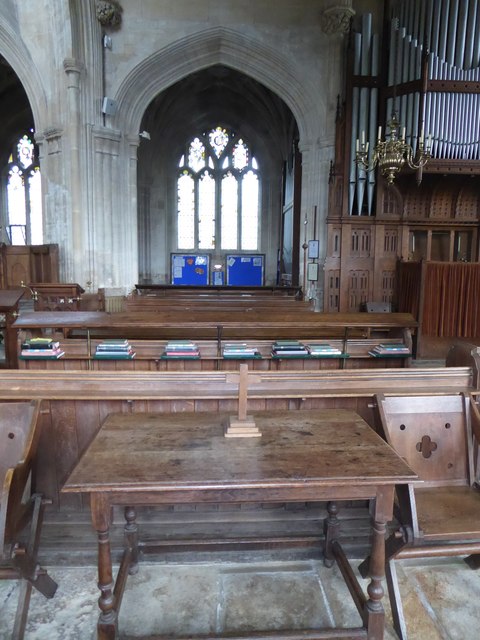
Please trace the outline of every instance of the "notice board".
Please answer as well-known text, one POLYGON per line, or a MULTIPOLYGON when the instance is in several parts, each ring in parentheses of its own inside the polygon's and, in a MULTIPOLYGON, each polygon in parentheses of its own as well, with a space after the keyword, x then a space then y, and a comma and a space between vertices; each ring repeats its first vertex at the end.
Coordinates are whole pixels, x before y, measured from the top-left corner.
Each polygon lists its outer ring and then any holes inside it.
POLYGON ((227 284, 231 286, 263 286, 264 282, 264 268, 265 256, 262 254, 228 254, 226 258, 227 284))
POLYGON ((197 255, 191 254, 171 253, 171 284, 178 285, 195 285, 200 286, 209 284, 209 254, 197 255))

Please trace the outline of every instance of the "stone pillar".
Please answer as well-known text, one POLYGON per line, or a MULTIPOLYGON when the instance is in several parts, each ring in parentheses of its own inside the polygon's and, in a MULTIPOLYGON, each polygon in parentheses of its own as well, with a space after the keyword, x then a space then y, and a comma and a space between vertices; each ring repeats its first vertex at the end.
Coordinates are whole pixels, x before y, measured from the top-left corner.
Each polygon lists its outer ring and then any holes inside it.
POLYGON ((65 138, 63 129, 50 128, 35 136, 39 149, 39 160, 41 168, 43 200, 44 204, 43 216, 44 224, 44 243, 57 243, 59 247, 59 256, 60 260, 59 271, 60 280, 64 282, 72 281, 73 274, 72 263, 73 252, 70 207, 70 195, 66 185, 66 167, 65 138))
POLYGON ((93 132, 94 151, 93 192, 95 196, 93 207, 91 243, 90 248, 93 267, 92 279, 94 286, 110 288, 122 287, 126 292, 131 289, 138 279, 137 217, 136 164, 138 139, 124 141, 119 131, 105 128, 95 128, 93 132))
POLYGON ((328 183, 330 162, 333 152, 331 144, 323 146, 317 141, 300 141, 299 148, 302 154, 302 174, 301 215, 302 227, 300 235, 300 282, 302 286, 305 280, 306 287, 305 294, 315 299, 315 310, 323 310, 323 265, 326 254, 327 244, 327 232, 326 223, 328 212, 328 183), (304 242, 315 238, 319 241, 319 257, 317 261, 319 265, 318 281, 311 287, 304 276, 305 255, 304 242))
POLYGON ((82 163, 81 142, 81 123, 80 86, 81 76, 84 70, 83 65, 72 59, 64 59, 64 67, 67 77, 67 97, 66 106, 67 112, 65 133, 69 143, 69 170, 68 183, 70 187, 71 244, 68 254, 68 265, 65 264, 66 271, 69 275, 68 281, 79 282, 83 287, 90 277, 85 261, 86 249, 86 228, 88 227, 87 214, 83 196, 84 190, 82 186, 86 184, 84 167, 82 163))

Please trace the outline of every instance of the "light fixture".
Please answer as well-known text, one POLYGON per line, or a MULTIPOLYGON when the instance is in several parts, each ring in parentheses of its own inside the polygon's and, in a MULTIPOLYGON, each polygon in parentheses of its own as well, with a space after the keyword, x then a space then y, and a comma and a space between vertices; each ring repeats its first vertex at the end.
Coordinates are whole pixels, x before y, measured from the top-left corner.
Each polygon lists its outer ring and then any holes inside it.
POLYGON ((358 166, 369 172, 374 170, 377 166, 389 185, 393 184, 396 176, 401 170, 405 164, 412 169, 420 169, 430 160, 431 138, 430 134, 425 147, 423 130, 418 141, 418 148, 415 154, 412 147, 405 141, 405 127, 403 127, 400 135, 400 125, 396 112, 392 112, 391 119, 387 122, 388 138, 381 140, 382 128, 379 126, 377 141, 370 159, 368 154, 369 143, 365 141, 365 132, 361 133, 361 141, 357 139, 355 160, 358 166))
POLYGON ((38 299, 38 292, 30 287, 30 286, 24 283, 24 281, 21 281, 20 284, 21 287, 29 290, 31 295, 31 299, 34 301, 37 301, 38 299))

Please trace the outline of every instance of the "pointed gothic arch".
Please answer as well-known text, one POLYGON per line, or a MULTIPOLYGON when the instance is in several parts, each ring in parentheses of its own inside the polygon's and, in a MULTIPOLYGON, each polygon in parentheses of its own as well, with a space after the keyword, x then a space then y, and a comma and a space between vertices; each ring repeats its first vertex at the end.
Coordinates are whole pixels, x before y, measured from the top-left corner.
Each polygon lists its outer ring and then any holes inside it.
POLYGON ((5 19, 0 18, 0 52, 10 65, 15 72, 25 91, 31 108, 36 129, 39 130, 39 124, 45 122, 47 110, 47 102, 46 97, 38 70, 32 63, 29 53, 22 45, 14 31, 5 19))
POLYGON ((217 64, 222 64, 250 76, 281 97, 294 114, 299 129, 300 139, 315 139, 318 135, 318 123, 325 121, 326 105, 318 102, 318 92, 308 80, 302 79, 302 72, 290 60, 264 44, 231 29, 216 27, 183 39, 158 51, 145 60, 129 73, 115 95, 118 106, 118 112, 112 121, 112 125, 134 137, 138 133, 142 117, 148 105, 161 92, 176 82, 195 72, 217 64))

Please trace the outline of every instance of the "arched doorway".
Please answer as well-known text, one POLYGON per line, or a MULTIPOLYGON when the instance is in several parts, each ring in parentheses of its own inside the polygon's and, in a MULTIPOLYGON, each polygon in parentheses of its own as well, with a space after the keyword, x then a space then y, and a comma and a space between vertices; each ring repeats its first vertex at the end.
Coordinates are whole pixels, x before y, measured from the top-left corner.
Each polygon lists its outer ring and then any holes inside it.
MULTIPOLYGON (((292 112, 278 96, 250 77, 221 65, 213 65, 207 69, 191 74, 156 96, 146 110, 140 128, 142 136, 138 154, 139 226, 139 252, 140 278, 142 282, 169 282, 172 276, 170 254, 181 249, 209 250, 212 263, 224 265, 228 250, 252 250, 265 256, 265 284, 277 284, 279 271, 293 264, 279 265, 278 259, 284 243, 282 213, 293 205, 288 199, 293 191, 285 187, 292 164, 297 128, 292 112), (191 246, 178 238, 178 177, 182 170, 191 178, 192 199, 200 200, 201 178, 207 176, 214 192, 217 179, 217 197, 213 192, 209 210, 201 214, 204 223, 207 216, 211 218, 211 238, 198 242, 198 235, 192 230, 191 246), (256 223, 248 220, 247 204, 242 208, 240 170, 236 173, 233 159, 230 154, 240 139, 248 155, 244 168, 258 179, 259 206, 258 211, 258 238, 250 228, 250 243, 241 241, 242 218, 245 226, 256 223), (233 205, 238 213, 239 239, 225 241, 226 229, 221 230, 220 219, 225 217, 226 202, 222 198, 221 180, 225 184, 230 178, 238 202, 233 205), (187 170, 185 160, 188 145, 193 139, 211 154, 204 167, 203 161, 187 170), (211 149, 207 134, 219 128, 226 133, 225 149, 211 149)), ((197 203, 191 207, 197 226, 200 222, 197 203)), ((286 253, 291 255, 293 238, 289 232, 286 253)))
POLYGON ((287 195, 300 213, 295 220, 289 220, 290 261, 299 263, 301 222, 319 201, 326 199, 320 176, 326 173, 325 152, 319 141, 324 137, 325 105, 318 95, 318 88, 312 85, 294 60, 284 58, 276 50, 231 29, 216 27, 185 38, 155 53, 130 72, 114 96, 119 109, 111 119, 111 126, 117 131, 124 131, 129 163, 123 169, 126 188, 115 212, 121 228, 131 228, 130 243, 137 242, 137 212, 129 208, 132 202, 137 206, 140 255, 138 272, 147 280, 168 282, 170 277, 167 255, 170 249, 172 231, 166 213, 176 206, 169 200, 175 192, 164 167, 158 140, 152 140, 160 131, 168 142, 163 147, 170 156, 180 149, 186 138, 219 124, 237 131, 239 123, 250 128, 241 134, 254 140, 269 175, 269 187, 266 192, 270 202, 267 213, 270 217, 275 209, 277 227, 272 237, 273 221, 266 228, 266 238, 269 243, 267 272, 272 283, 277 277, 279 260, 278 251, 283 237, 282 220, 287 195), (192 108, 195 104, 192 95, 208 104, 207 95, 215 95, 214 84, 230 88, 216 103, 229 107, 229 122, 218 116, 218 109, 192 108), (304 181, 297 180, 295 193, 285 182, 284 169, 288 166, 290 183, 294 184, 294 158, 301 162, 304 181), (297 142, 302 155, 293 153, 292 144, 297 142), (187 117, 179 117, 184 111, 184 100, 189 107, 187 117), (251 106, 255 109, 255 117, 246 117, 251 106), (138 135, 144 131, 148 132, 150 140, 138 135), (234 104, 241 97, 242 109, 234 104), (282 160, 275 166, 276 155, 282 160), (210 87, 211 92, 205 92, 204 86, 210 87), (158 241, 163 242, 160 254, 158 241))

